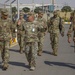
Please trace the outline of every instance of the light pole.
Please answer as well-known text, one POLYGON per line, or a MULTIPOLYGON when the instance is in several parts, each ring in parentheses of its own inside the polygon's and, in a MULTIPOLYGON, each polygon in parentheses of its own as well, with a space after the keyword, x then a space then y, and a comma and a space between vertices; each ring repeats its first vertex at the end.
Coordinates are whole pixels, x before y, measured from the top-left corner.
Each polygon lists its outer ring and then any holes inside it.
POLYGON ((10 2, 10 9, 11 19, 12 21, 12 4, 10 2))
POLYGON ((19 0, 17 0, 17 12, 18 18, 16 19, 19 19, 19 0))
POLYGON ((42 0, 42 9, 44 13, 44 1, 42 0))
POLYGON ((32 0, 32 10, 34 14, 34 0, 32 0))

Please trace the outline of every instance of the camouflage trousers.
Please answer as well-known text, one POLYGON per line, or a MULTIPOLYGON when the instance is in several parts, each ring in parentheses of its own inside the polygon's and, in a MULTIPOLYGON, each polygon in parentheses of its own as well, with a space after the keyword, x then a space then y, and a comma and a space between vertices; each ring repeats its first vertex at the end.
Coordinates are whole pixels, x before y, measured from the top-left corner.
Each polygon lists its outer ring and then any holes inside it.
POLYGON ((59 34, 57 33, 51 33, 50 35, 51 45, 54 53, 57 53, 58 47, 59 38, 59 34))
POLYGON ((19 43, 20 49, 21 50, 23 50, 24 46, 24 36, 20 35, 17 35, 18 45, 19 43))
POLYGON ((3 64, 8 64, 10 55, 9 52, 9 41, 0 41, 0 47, 2 60, 3 64))
POLYGON ((44 35, 40 37, 39 36, 38 48, 38 52, 42 51, 40 52, 42 52, 44 39, 45 36, 44 35))
POLYGON ((36 62, 35 62, 37 54, 38 46, 37 42, 29 42, 25 44, 25 53, 27 60, 28 61, 30 66, 36 66, 36 62))

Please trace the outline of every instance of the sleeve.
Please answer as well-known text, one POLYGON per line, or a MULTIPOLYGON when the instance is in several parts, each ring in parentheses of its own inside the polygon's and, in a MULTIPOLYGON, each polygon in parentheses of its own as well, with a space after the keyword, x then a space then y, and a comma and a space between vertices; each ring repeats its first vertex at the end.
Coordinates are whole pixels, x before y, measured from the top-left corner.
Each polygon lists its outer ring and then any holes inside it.
POLYGON ((14 39, 16 36, 16 24, 11 21, 10 22, 11 26, 10 24, 11 34, 14 39))
POLYGON ((61 33, 64 33, 65 32, 64 23, 64 19, 61 19, 61 23, 62 27, 61 33))
POLYGON ((51 17, 47 22, 48 32, 50 33, 51 24, 52 22, 51 17))
POLYGON ((46 20, 45 19, 43 20, 44 24, 45 32, 49 29, 48 28, 46 20))
POLYGON ((73 31, 73 24, 70 25, 67 35, 69 39, 70 36, 71 38, 71 34, 73 31))
POLYGON ((22 31, 25 31, 25 23, 26 25, 25 21, 22 26, 22 31))

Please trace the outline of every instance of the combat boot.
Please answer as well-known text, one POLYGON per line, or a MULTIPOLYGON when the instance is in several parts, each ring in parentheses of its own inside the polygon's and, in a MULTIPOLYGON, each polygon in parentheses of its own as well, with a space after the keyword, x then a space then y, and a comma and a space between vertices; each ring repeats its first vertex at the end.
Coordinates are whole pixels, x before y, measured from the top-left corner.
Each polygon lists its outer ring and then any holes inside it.
POLYGON ((53 51, 51 54, 55 56, 57 56, 57 52, 53 51))
POLYGON ((33 67, 32 65, 30 68, 31 71, 34 71, 35 69, 34 65, 33 67))
POLYGON ((37 55, 40 56, 42 56, 42 51, 38 51, 37 55))
POLYGON ((20 48, 20 53, 23 54, 23 48, 20 48))
POLYGON ((54 56, 57 56, 57 53, 54 53, 54 56))
POLYGON ((36 66, 35 60, 33 62, 32 60, 29 64, 31 72, 32 71, 34 71, 36 66))
POLYGON ((9 65, 7 64, 3 64, 2 66, 2 70, 7 70, 9 65))
POLYGON ((20 50, 20 53, 23 54, 23 50, 20 50))

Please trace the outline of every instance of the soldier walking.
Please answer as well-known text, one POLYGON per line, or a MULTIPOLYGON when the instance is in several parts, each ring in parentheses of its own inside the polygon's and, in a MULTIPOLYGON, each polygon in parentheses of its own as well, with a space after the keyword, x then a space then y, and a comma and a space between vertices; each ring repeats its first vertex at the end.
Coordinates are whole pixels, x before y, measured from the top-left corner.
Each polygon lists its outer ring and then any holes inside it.
POLYGON ((28 18, 28 22, 26 22, 24 26, 25 34, 25 54, 27 58, 28 64, 29 62, 30 70, 34 71, 32 70, 35 70, 36 64, 36 59, 38 47, 38 40, 39 42, 38 37, 38 29, 39 31, 37 23, 34 19, 34 16, 31 14, 33 13, 29 14, 28 18))
POLYGON ((64 25, 63 27, 64 23, 64 20, 59 17, 58 15, 58 11, 54 11, 53 14, 54 16, 50 18, 49 22, 48 23, 48 30, 50 34, 51 45, 53 50, 52 54, 55 56, 57 56, 58 46, 59 38, 59 34, 60 32, 63 37, 64 35, 64 25))
MULTIPOLYGON (((71 19, 71 25, 70 26, 67 34, 68 38, 68 43, 72 42, 71 41, 71 36, 72 38, 71 33, 74 32, 73 34, 73 38, 74 44, 75 46, 75 11, 73 11, 70 19, 71 19)), ((75 50, 74 49, 74 51, 75 51, 75 50)))
POLYGON ((2 60, 2 69, 5 70, 7 69, 9 65, 8 64, 10 55, 9 52, 9 43, 11 38, 13 38, 11 35, 12 25, 13 27, 12 23, 13 22, 9 20, 8 17, 8 13, 7 9, 2 9, 1 12, 0 26, 0 47, 2 60))
POLYGON ((38 21, 38 25, 40 29, 39 31, 38 38, 39 39, 38 46, 38 54, 37 52, 38 56, 39 56, 43 55, 42 54, 43 49, 42 51, 43 47, 44 38, 47 30, 47 25, 46 21, 43 17, 43 13, 44 12, 40 11, 38 13, 38 18, 36 20, 38 21))
POLYGON ((21 54, 23 53, 24 43, 24 34, 25 36, 24 31, 22 28, 22 25, 26 24, 25 23, 25 21, 23 17, 24 17, 23 12, 22 14, 21 12, 20 17, 17 23, 17 37, 20 49, 21 50, 19 50, 21 54))

